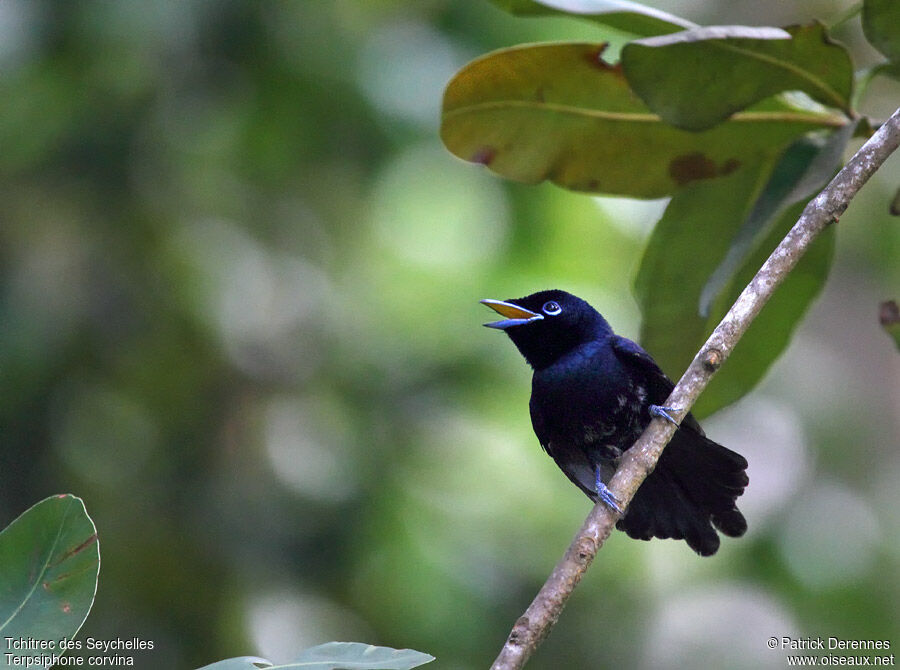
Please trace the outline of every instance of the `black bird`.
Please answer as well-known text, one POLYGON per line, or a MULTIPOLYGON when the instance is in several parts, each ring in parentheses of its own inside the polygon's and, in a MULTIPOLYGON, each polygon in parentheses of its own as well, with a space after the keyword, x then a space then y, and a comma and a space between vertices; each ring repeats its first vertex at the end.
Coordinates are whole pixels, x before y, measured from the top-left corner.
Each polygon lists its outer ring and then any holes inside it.
POLYGON ((748 484, 746 458, 708 439, 696 419, 688 413, 663 453, 656 467, 640 487, 623 516, 619 503, 606 487, 624 451, 632 445, 655 415, 673 422, 671 408, 661 407, 675 385, 637 343, 615 334, 603 316, 582 299, 560 290, 547 290, 518 299, 481 301, 506 319, 484 325, 504 330, 534 370, 530 406, 533 428, 541 444, 568 478, 593 500, 602 500, 621 515, 616 527, 636 539, 666 538, 685 539, 690 547, 703 557, 714 554, 721 544, 716 530, 733 537, 742 536, 748 527, 735 502, 748 484))

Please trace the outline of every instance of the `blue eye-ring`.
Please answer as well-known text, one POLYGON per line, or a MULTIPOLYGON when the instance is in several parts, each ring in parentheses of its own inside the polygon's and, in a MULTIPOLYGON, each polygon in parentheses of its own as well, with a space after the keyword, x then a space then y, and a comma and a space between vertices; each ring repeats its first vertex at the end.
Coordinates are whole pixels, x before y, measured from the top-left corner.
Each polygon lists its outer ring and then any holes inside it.
POLYGON ((543 305, 542 310, 545 314, 549 316, 553 316, 557 315, 561 313, 562 309, 558 303, 554 301, 548 301, 543 305))

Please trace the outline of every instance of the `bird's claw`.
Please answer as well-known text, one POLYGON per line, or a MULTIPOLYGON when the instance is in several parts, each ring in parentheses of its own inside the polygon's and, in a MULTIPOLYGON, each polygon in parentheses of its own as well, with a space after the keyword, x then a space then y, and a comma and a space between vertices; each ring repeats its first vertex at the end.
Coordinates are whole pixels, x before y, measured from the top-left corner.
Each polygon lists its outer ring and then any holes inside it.
POLYGON ((602 501, 609 507, 616 512, 620 516, 624 515, 621 507, 621 503, 598 477, 596 483, 596 490, 598 498, 602 501))
POLYGON ((601 485, 601 488, 598 489, 598 496, 603 502, 620 516, 624 513, 618 500, 605 485, 601 485))
POLYGON ((662 418, 676 426, 680 424, 673 418, 669 412, 679 412, 680 410, 676 408, 654 405, 650 405, 649 411, 652 417, 662 418))

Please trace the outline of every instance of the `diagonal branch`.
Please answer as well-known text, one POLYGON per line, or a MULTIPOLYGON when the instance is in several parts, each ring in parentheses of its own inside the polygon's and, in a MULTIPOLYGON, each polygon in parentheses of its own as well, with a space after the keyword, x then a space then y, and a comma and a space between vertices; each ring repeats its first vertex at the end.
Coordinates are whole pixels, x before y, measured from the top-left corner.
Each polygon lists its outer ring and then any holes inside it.
MULTIPOLYGON (((857 192, 900 144, 900 109, 898 109, 860 149, 826 187, 806 207, 797 222, 767 260, 702 347, 666 401, 665 406, 681 408, 681 417, 685 415, 775 290, 794 267, 816 237, 829 225, 837 222, 857 192)), ((492 666, 492 670, 515 670, 523 667, 556 622, 566 602, 613 528, 617 517, 605 504, 598 503, 591 511, 572 543, 524 614, 516 622, 503 648, 492 666)), ((627 506, 641 483, 653 469, 676 428, 667 421, 653 420, 635 444, 626 453, 610 484, 611 492, 627 506)))

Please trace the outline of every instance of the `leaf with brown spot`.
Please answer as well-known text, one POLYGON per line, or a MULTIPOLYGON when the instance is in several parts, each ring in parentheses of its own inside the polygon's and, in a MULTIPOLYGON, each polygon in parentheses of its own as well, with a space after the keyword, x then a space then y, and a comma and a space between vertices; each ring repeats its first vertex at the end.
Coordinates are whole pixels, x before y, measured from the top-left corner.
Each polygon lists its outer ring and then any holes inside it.
POLYGON ((714 162, 702 153, 695 152, 687 155, 674 157, 669 165, 669 173, 680 187, 693 181, 713 178, 719 173, 714 162))
POLYGON ((495 147, 485 146, 480 148, 479 148, 471 158, 470 161, 471 162, 487 166, 491 163, 496 153, 495 147))
POLYGON ((653 199, 672 194, 682 186, 732 173, 739 167, 776 155, 792 140, 812 130, 844 125, 843 117, 795 108, 781 101, 768 101, 756 108, 736 114, 727 122, 705 132, 688 132, 667 125, 634 94, 616 66, 596 65, 605 45, 593 43, 560 43, 519 46, 494 52, 467 64, 450 82, 444 94, 441 136, 448 149, 463 160, 482 163, 489 154, 491 171, 517 181, 536 183, 547 180, 573 190, 653 199), (495 150, 485 155, 485 146, 495 150))
MULTIPOLYGON (((99 549, 96 530, 80 498, 65 494, 48 498, 28 509, 0 533, 0 637, 28 637, 45 640, 73 637, 81 627, 93 603, 99 571, 99 549)), ((33 669, 45 666, 32 664, 33 669)))

